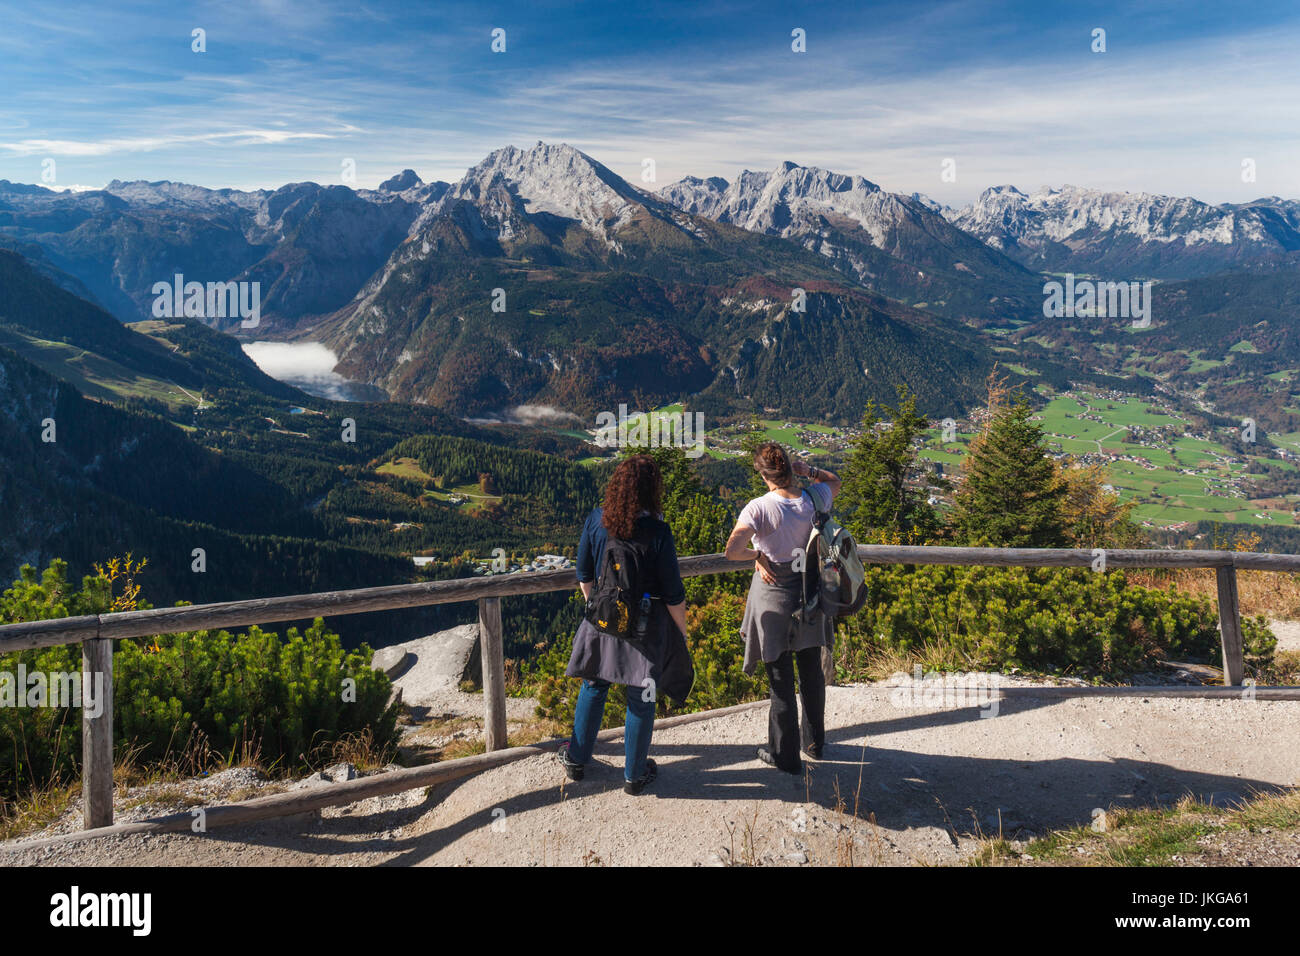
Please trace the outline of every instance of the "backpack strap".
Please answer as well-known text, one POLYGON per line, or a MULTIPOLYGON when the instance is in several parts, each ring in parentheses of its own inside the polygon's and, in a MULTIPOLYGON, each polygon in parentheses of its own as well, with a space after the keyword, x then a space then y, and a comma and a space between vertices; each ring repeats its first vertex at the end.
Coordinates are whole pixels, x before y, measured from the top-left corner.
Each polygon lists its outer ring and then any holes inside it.
MULTIPOLYGON (((656 565, 660 554, 663 550, 667 536, 671 534, 671 527, 661 518, 657 518, 660 526, 652 542, 649 557, 651 565, 656 565)), ((663 602, 662 595, 651 594, 651 600, 663 602)), ((663 581, 658 581, 659 587, 663 588, 663 581)))
POLYGON ((814 508, 814 526, 820 530, 830 516, 829 510, 824 511, 818 507, 817 500, 806 487, 801 490, 803 495, 807 495, 814 508))
MULTIPOLYGON (((801 602, 798 614, 800 621, 806 623, 807 617, 807 611, 812 599, 809 593, 810 587, 810 575, 809 564, 816 560, 812 554, 805 553, 805 571, 801 574, 800 587, 801 602)), ((800 493, 807 496, 814 509, 813 528, 820 533, 826 519, 830 516, 828 512, 823 512, 818 508, 816 500, 805 486, 800 493)))

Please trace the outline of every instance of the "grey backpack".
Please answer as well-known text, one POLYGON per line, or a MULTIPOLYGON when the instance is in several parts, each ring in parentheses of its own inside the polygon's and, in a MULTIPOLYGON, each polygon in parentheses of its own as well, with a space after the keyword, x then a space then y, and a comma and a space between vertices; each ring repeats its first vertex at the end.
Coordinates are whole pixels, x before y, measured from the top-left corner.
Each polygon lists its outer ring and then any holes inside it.
POLYGON ((812 613, 819 612, 830 618, 847 617, 861 608, 866 599, 865 570, 852 535, 831 516, 830 512, 817 509, 815 499, 809 495, 816 511, 805 552, 807 557, 803 577, 803 600, 798 614, 805 621, 812 613))

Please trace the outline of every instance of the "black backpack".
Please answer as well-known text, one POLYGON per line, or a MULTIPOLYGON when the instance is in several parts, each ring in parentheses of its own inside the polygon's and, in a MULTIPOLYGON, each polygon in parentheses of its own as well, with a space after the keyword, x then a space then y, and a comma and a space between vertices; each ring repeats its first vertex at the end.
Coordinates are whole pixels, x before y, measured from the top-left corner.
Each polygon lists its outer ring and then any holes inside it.
POLYGON ((607 537, 600 573, 583 615, 597 630, 625 641, 648 655, 653 636, 649 621, 653 615, 653 602, 660 599, 651 593, 654 560, 658 550, 658 537, 648 532, 639 532, 635 539, 620 539, 611 535, 607 537))

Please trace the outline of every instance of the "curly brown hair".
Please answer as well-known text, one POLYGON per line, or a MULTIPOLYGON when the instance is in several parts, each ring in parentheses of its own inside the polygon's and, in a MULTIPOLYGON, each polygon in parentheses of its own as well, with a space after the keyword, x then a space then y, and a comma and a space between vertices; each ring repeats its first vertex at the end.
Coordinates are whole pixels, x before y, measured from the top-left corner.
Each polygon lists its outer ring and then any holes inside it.
POLYGON ((784 488, 789 486, 793 479, 792 467, 788 454, 779 443, 768 441, 758 446, 754 451, 753 466, 762 478, 784 488))
POLYGON ((637 520, 643 510, 658 517, 662 511, 662 475, 657 462, 648 455, 633 455, 621 462, 616 468, 608 483, 604 497, 602 523, 610 535, 625 540, 635 537, 637 520))

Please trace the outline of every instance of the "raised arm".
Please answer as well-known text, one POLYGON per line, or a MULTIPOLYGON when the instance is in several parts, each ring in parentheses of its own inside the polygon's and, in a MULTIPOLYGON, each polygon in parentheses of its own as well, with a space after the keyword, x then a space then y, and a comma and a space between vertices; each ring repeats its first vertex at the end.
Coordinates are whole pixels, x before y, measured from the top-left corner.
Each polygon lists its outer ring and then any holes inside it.
POLYGON ((842 483, 838 476, 826 469, 810 466, 803 460, 792 463, 791 470, 796 476, 809 478, 813 481, 826 484, 830 490, 832 498, 839 494, 842 483))

